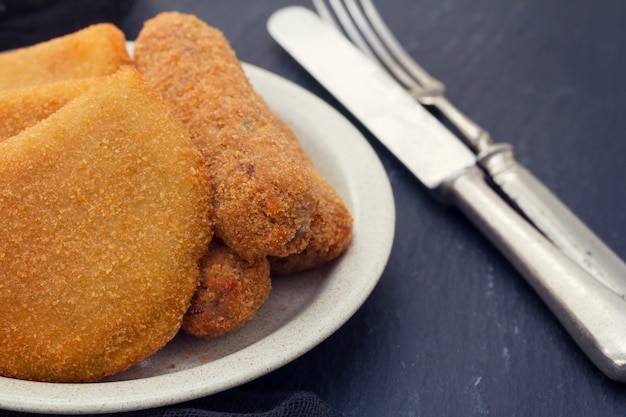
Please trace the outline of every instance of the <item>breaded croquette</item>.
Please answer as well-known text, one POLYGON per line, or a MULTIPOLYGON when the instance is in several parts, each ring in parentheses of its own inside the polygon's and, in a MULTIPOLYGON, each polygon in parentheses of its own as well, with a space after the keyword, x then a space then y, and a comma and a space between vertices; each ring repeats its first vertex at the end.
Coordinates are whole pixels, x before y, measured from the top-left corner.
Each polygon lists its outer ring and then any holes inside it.
POLYGON ((303 252, 282 258, 276 257, 269 257, 272 275, 288 275, 319 267, 343 254, 348 248, 352 238, 352 217, 336 191, 324 178, 320 177, 320 190, 322 194, 322 202, 320 210, 316 211, 311 226, 311 240, 303 252))
POLYGON ((271 274, 276 275, 287 275, 319 267, 343 254, 348 248, 353 236, 353 218, 335 188, 323 177, 299 143, 297 138, 287 124, 283 122, 283 128, 286 136, 290 137, 295 146, 300 147, 301 165, 309 167, 314 176, 316 190, 320 197, 320 203, 314 214, 310 229, 310 240, 306 248, 301 253, 293 254, 287 257, 270 257, 271 274))
POLYGON ((268 297, 271 289, 271 281, 269 273, 269 264, 267 258, 262 257, 250 262, 245 260, 239 256, 218 239, 213 239, 208 251, 201 261, 201 276, 199 286, 192 300, 191 306, 184 318, 182 328, 189 334, 203 338, 210 339, 232 333, 240 328, 252 319, 268 297))
POLYGON ((197 285, 199 274, 198 262, 206 251, 211 236, 210 203, 207 193, 208 179, 203 159, 180 124, 130 65, 87 91, 39 123, 0 143, 0 322, 0 374, 7 377, 54 382, 76 382, 93 381, 124 370, 160 349, 178 332, 197 285))
POLYGON ((64 80, 111 74, 115 72, 121 65, 129 64, 130 60, 126 47, 125 36, 116 26, 106 23, 91 26, 76 32, 28 47, 18 49, 0 54, 0 90, 23 87, 31 85, 64 80))
POLYGON ((310 224, 320 199, 315 190, 313 174, 301 166, 299 151, 285 135, 280 122, 260 96, 255 92, 234 52, 221 32, 207 25, 194 16, 171 12, 160 14, 146 22, 136 41, 134 53, 135 65, 153 87, 159 92, 188 131, 193 141, 205 157, 212 182, 212 194, 216 220, 215 234, 241 256, 249 260, 268 255, 283 257, 303 250, 309 241, 310 224))
POLYGON ((14 89, 0 91, 0 137, 0 142, 17 134, 26 128, 34 125, 59 109, 71 100, 103 80, 106 76, 100 76, 41 84, 14 89))

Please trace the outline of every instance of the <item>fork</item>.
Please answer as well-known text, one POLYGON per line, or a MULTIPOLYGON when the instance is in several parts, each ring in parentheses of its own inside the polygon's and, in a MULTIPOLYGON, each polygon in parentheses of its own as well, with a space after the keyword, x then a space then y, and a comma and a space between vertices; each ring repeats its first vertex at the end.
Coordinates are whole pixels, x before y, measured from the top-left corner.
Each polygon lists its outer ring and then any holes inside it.
POLYGON ((546 187, 528 170, 516 161, 513 154, 513 147, 506 143, 493 143, 489 133, 466 116, 444 97, 445 85, 425 71, 404 49, 383 21, 371 0, 311 0, 321 18, 342 30, 350 40, 369 57, 378 62, 422 105, 436 109, 457 130, 457 134, 477 155, 477 162, 489 175, 491 179, 507 197, 510 203, 515 207, 562 252, 595 278, 626 300, 626 264, 546 187))

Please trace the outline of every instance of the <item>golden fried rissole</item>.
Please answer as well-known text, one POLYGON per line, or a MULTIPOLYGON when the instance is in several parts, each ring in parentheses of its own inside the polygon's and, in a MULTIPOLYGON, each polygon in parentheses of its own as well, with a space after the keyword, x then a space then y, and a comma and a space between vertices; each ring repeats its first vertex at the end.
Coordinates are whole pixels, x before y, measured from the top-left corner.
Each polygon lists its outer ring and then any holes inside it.
POLYGON ((103 80, 106 76, 100 76, 41 84, 14 89, 0 91, 0 142, 41 121, 76 97, 103 80))
POLYGON ((353 220, 348 210, 334 188, 320 175, 318 179, 321 198, 320 209, 315 212, 311 226, 311 240, 302 253, 293 254, 283 258, 275 257, 269 257, 272 275, 287 275, 319 267, 340 256, 348 249, 353 233, 353 220))
POLYGON ((303 252, 290 255, 284 258, 274 257, 269 257, 272 275, 287 275, 319 267, 343 254, 348 248, 353 235, 352 224, 352 217, 336 191, 325 179, 320 176, 318 186, 322 195, 320 209, 315 212, 311 227, 311 240, 303 252))
POLYGON ((232 249, 246 259, 253 260, 264 255, 283 256, 302 251, 309 241, 309 230, 313 212, 317 209, 319 197, 315 191, 313 173, 301 167, 299 151, 284 133, 280 122, 262 99, 253 89, 232 49, 221 32, 207 25, 194 16, 172 12, 161 14, 145 23, 134 46, 135 65, 153 87, 161 94, 188 131, 193 141, 206 158, 213 186, 213 200, 216 218, 215 233, 232 249))
POLYGON ((269 264, 267 258, 263 257, 248 262, 239 256, 218 239, 213 239, 208 251, 201 261, 201 275, 199 287, 194 295, 190 308, 184 317, 182 328, 189 334, 203 338, 210 339, 228 334, 238 330, 255 316, 260 307, 264 304, 268 297, 271 289, 271 281, 269 273, 269 264))
POLYGON ((321 174, 314 166, 311 160, 300 145, 296 136, 283 121, 283 128, 286 136, 290 137, 295 146, 300 147, 301 162, 302 166, 306 166, 314 175, 315 188, 320 197, 320 204, 314 213, 310 229, 310 240, 307 246, 302 252, 284 257, 270 257, 271 274, 276 275, 287 275, 319 267, 343 254, 348 248, 353 235, 353 218, 336 190, 321 174))
POLYGON ((0 375, 23 379, 60 382, 94 381, 123 370, 157 351, 177 333, 197 285, 199 274, 198 263, 208 246, 211 234, 210 203, 206 192, 208 181, 203 159, 180 124, 132 67, 128 66, 75 99, 43 121, 0 143, 0 322, 0 375))
POLYGON ((31 85, 70 79, 112 74, 122 65, 131 63, 125 44, 125 36, 116 26, 106 23, 94 25, 73 33, 31 46, 0 54, 0 90, 23 87, 31 85))

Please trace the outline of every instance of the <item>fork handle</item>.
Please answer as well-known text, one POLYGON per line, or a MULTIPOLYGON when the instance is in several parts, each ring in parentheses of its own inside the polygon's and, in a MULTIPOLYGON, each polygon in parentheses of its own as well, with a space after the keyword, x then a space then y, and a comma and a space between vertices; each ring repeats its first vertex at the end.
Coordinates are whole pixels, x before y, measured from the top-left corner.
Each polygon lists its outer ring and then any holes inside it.
POLYGON ((520 215, 486 183, 482 169, 472 167, 443 185, 446 200, 459 209, 491 240, 526 279, 549 307, 569 333, 591 360, 609 377, 626 383, 626 301, 588 274, 560 251, 520 215))
POLYGON ((626 264, 546 187, 531 172, 515 160, 512 145, 500 143, 490 146, 478 156, 479 163, 485 168, 492 180, 516 207, 558 248, 582 268, 587 271, 621 297, 626 296, 626 264))
POLYGON ((468 145, 478 153, 478 162, 487 172, 492 180, 516 207, 554 244, 582 268, 587 271, 620 296, 626 298, 626 264, 546 187, 528 170, 516 161, 511 144, 501 143, 493 143, 488 133, 470 119, 442 95, 429 97, 424 103, 435 107, 457 128, 468 145))

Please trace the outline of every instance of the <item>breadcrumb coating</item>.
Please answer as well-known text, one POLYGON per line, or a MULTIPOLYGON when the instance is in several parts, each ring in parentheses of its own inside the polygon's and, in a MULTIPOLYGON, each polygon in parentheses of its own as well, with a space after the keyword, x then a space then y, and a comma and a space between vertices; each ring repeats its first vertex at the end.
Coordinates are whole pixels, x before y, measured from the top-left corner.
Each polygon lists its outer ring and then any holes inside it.
POLYGON ((190 308, 184 317, 182 328, 189 334, 207 339, 211 339, 237 331, 252 319, 265 302, 269 296, 271 288, 270 270, 268 261, 265 257, 251 261, 247 261, 239 256, 218 239, 213 239, 208 251, 201 261, 201 274, 200 283, 192 301, 190 308))
POLYGON ((343 200, 332 185, 323 177, 299 143, 297 138, 287 124, 283 122, 284 135, 291 138, 294 145, 300 149, 301 165, 306 167, 313 173, 315 189, 319 196, 320 203, 314 212, 310 228, 310 241, 302 252, 283 257, 269 257, 272 275, 288 275, 319 267, 337 258, 347 251, 353 236, 353 218, 343 200))
POLYGON ((0 143, 0 322, 0 374, 7 377, 54 382, 86 382, 119 372, 159 350, 178 332, 197 285, 199 274, 198 262, 206 251, 211 237, 210 201, 207 195, 208 180, 203 159, 182 127, 132 67, 125 67, 39 123, 0 143))
POLYGON ((315 191, 313 173, 301 167, 299 151, 285 135, 280 122, 264 101, 254 90, 229 44, 221 32, 191 15, 170 12, 160 14, 146 22, 136 41, 134 53, 135 65, 153 87, 161 94, 188 131, 193 141, 205 157, 213 186, 213 203, 216 215, 216 235, 241 256, 249 261, 267 255, 284 256, 302 251, 310 240, 309 230, 313 215, 319 203, 319 197, 315 191))
POLYGON ((81 94, 98 83, 104 80, 104 76, 72 80, 66 80, 36 85, 15 89, 0 91, 0 142, 19 133, 26 128, 34 125, 47 117, 81 94))
POLYGON ((353 236, 353 219, 345 204, 336 191, 320 174, 317 180, 317 184, 321 197, 320 209, 315 212, 311 225, 310 240, 306 248, 300 253, 290 255, 286 257, 269 257, 272 275, 289 275, 319 267, 337 258, 347 251, 353 236))
POLYGON ((100 23, 86 28, 73 33, 31 46, 0 54, 0 90, 4 90, 57 81, 112 74, 123 65, 130 64, 130 58, 127 51, 125 35, 115 25, 107 23, 100 23))

